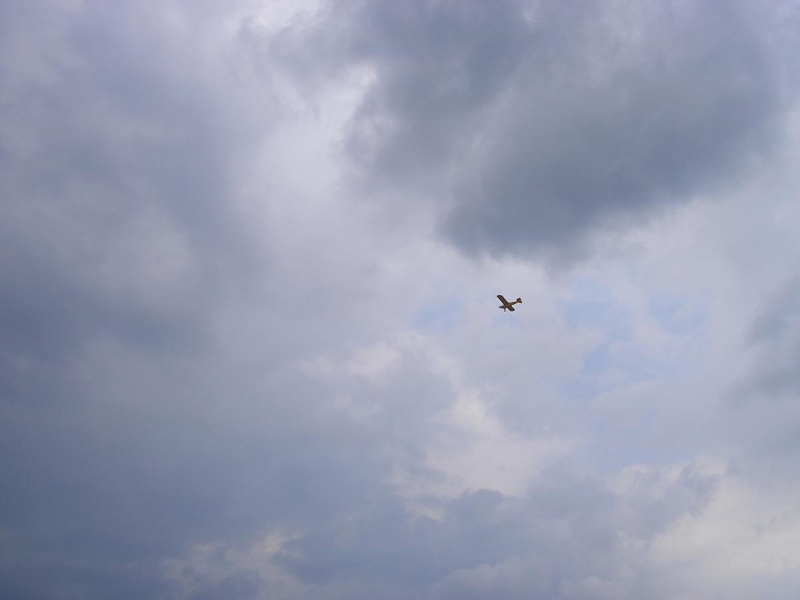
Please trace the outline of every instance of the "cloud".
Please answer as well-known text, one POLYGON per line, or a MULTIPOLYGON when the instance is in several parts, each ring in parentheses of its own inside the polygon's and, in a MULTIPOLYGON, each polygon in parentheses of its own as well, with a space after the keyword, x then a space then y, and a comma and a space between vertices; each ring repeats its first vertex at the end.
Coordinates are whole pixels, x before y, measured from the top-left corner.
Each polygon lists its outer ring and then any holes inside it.
POLYGON ((664 3, 643 7, 623 2, 583 3, 503 1, 489 7, 482 3, 430 2, 421 0, 398 7, 369 2, 334 9, 310 37, 350 63, 367 63, 373 75, 346 142, 353 163, 373 186, 396 189, 391 196, 398 203, 403 196, 429 198, 441 220, 442 232, 467 253, 544 255, 554 260, 581 255, 597 230, 616 229, 727 181, 729 172, 745 172, 752 161, 768 152, 778 133, 784 90, 780 73, 773 68, 766 31, 746 7, 733 3, 722 8, 708 3, 680 6, 664 3), (321 32, 335 31, 335 43, 321 32))
POLYGON ((258 3, 167 2, 155 7, 133 0, 112 7, 89 1, 0 8, 0 183, 0 533, 0 597, 123 598, 553 598, 633 598, 667 600, 724 589, 733 597, 796 597, 796 495, 796 291, 798 123, 785 77, 792 64, 791 35, 763 36, 789 7, 498 2, 305 3, 298 10, 258 3), (497 292, 526 299, 513 315, 496 309, 497 292), (569 270, 550 268, 580 255, 569 270))
POLYGON ((763 577, 774 582, 769 593, 777 598, 787 597, 784 581, 795 579, 798 557, 792 548, 798 537, 796 512, 792 506, 797 491, 790 492, 788 497, 782 494, 777 497, 763 491, 756 491, 735 476, 725 479, 704 512, 682 518, 675 527, 655 540, 650 550, 655 563, 678 576, 676 584, 663 583, 666 593, 678 595, 688 590, 697 593, 706 590, 715 593, 722 591, 731 598, 748 598, 759 586, 758 580, 763 577), (781 508, 774 506, 785 502, 790 504, 781 508))
POLYGON ((205 587, 188 597, 192 600, 208 600, 220 598, 224 598, 232 600, 244 600, 258 597, 258 593, 264 582, 256 572, 248 571, 235 575, 229 576, 216 583, 205 587))
POLYGON ((455 194, 463 198, 447 221, 450 232, 465 248, 529 252, 542 247, 563 249, 565 240, 579 243, 597 227, 614 227, 670 201, 675 201, 702 190, 729 170, 746 167, 746 158, 768 140, 778 100, 757 36, 735 10, 714 12, 713 18, 701 7, 671 13, 662 5, 665 14, 624 15, 636 23, 625 23, 624 35, 612 25, 602 26, 609 13, 598 15, 596 22, 573 31, 570 21, 545 21, 547 30, 566 28, 568 52, 547 67, 529 66, 507 101, 512 117, 487 134, 478 178, 467 178, 455 194))
POLYGON ((759 361, 758 374, 749 386, 753 392, 760 393, 769 398, 783 398, 794 396, 800 389, 800 378, 795 368, 800 350, 800 331, 798 324, 800 313, 800 281, 793 279, 776 292, 752 327, 751 338, 753 344, 762 347, 762 355, 759 361))

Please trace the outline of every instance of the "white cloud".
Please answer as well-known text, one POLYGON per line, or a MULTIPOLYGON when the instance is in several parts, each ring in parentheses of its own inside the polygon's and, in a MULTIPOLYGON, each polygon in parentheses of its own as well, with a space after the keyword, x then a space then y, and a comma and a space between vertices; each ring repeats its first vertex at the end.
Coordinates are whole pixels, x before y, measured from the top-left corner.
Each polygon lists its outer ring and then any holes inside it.
POLYGON ((723 479, 704 510, 696 514, 688 514, 680 519, 666 532, 654 539, 649 552, 653 567, 661 572, 665 584, 670 590, 665 597, 690 597, 713 593, 736 599, 752 597, 763 583, 789 576, 796 582, 800 561, 800 489, 793 485, 779 489, 757 489, 744 479, 729 475, 723 479))
POLYGON ((442 472, 446 478, 443 487, 453 495, 469 490, 489 489, 510 496, 523 496, 532 479, 553 463, 555 459, 570 451, 573 444, 568 438, 561 436, 542 436, 528 438, 506 429, 500 421, 488 411, 486 403, 482 401, 479 392, 466 390, 460 393, 452 406, 440 419, 440 432, 428 452, 428 465, 442 472))

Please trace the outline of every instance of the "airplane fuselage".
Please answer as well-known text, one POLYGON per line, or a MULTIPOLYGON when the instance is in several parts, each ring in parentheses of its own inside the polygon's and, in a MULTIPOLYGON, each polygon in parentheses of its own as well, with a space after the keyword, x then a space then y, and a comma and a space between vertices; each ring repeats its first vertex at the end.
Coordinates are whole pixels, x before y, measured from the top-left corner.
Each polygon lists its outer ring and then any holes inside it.
POLYGON ((505 305, 501 305, 497 308, 501 308, 505 311, 510 309, 513 310, 512 306, 519 303, 516 301, 511 301, 505 305))

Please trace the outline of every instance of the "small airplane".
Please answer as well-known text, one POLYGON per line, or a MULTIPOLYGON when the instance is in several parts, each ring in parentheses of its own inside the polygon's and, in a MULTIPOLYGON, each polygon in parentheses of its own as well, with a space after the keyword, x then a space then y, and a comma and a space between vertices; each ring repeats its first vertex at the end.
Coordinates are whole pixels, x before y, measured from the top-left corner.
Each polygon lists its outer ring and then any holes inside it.
POLYGON ((497 308, 502 308, 505 312, 506 310, 515 311, 513 304, 523 303, 521 297, 519 297, 515 300, 510 302, 505 299, 503 295, 497 295, 497 297, 503 304, 497 308))

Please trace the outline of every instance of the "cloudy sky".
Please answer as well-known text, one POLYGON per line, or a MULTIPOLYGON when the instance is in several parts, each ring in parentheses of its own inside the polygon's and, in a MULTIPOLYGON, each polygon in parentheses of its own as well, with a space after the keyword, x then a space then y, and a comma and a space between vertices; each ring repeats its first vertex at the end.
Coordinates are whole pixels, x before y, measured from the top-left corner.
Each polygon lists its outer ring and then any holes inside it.
POLYGON ((303 0, 192 1, 0 0, 0 598, 211 600, 707 600, 790 600, 800 596, 800 89, 800 5, 796 1, 638 0, 303 0), (525 301, 514 314, 498 311, 497 293, 525 301))

